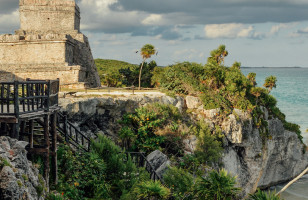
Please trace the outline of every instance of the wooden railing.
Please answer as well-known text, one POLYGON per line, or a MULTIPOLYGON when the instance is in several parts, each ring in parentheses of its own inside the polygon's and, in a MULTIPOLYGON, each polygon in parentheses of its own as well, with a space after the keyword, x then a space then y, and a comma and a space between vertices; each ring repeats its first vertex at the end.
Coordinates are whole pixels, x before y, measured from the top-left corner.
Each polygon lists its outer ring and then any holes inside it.
POLYGON ((48 112, 50 108, 54 106, 58 106, 59 81, 60 80, 49 80, 45 81, 39 80, 32 80, 28 79, 25 81, 4 82, 0 82, 0 115, 13 115, 17 117, 22 114, 33 113, 33 112, 44 111, 48 112))
POLYGON ((58 112, 57 121, 57 128, 60 133, 65 139, 65 141, 69 144, 73 145, 75 148, 84 150, 84 151, 88 152, 90 151, 91 139, 86 136, 72 123, 67 119, 67 115, 63 114, 62 114, 58 112))
MULTIPOLYGON (((65 138, 66 143, 69 144, 73 145, 76 149, 79 149, 88 152, 90 151, 91 141, 91 139, 81 132, 78 127, 74 126, 72 122, 68 121, 67 116, 66 114, 61 114, 63 113, 58 112, 57 121, 57 129, 61 135, 65 138)), ((125 162, 128 161, 129 157, 131 158, 134 163, 137 167, 145 167, 145 168, 148 172, 150 174, 150 178, 155 181, 156 180, 163 182, 161 178, 156 172, 152 165, 150 163, 146 158, 145 153, 139 152, 124 152, 126 156, 124 160, 125 162)))
POLYGON ((145 153, 141 152, 125 152, 126 154, 126 159, 127 161, 129 156, 130 156, 132 160, 137 167, 145 167, 146 171, 150 174, 150 179, 154 180, 154 181, 158 180, 162 183, 164 184, 163 180, 161 178, 156 172, 154 168, 146 158, 145 153))

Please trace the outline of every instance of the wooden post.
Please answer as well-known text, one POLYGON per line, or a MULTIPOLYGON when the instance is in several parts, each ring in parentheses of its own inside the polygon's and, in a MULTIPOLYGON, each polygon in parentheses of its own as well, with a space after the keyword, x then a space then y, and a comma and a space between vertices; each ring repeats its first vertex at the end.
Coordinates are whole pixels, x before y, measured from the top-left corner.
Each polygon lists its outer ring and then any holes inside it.
POLYGON ((46 114, 44 117, 44 138, 45 142, 46 152, 44 155, 45 159, 44 157, 44 176, 46 183, 46 187, 49 188, 49 173, 50 169, 49 164, 50 163, 49 158, 49 151, 50 147, 49 134, 49 114, 46 114))
POLYGON ((35 121, 31 120, 29 122, 29 135, 30 133, 29 138, 30 148, 33 148, 33 140, 34 126, 34 122, 35 121))
POLYGON ((52 163, 52 170, 53 184, 57 185, 58 181, 57 170, 58 172, 57 165, 57 128, 56 130, 57 123, 57 112, 53 112, 55 113, 51 116, 51 130, 52 142, 51 146, 52 156, 51 165, 52 163))
POLYGON ((14 113, 17 120, 17 123, 13 125, 13 131, 12 135, 13 137, 11 138, 19 139, 19 122, 20 124, 19 119, 19 105, 18 88, 18 81, 14 81, 14 113))
POLYGON ((63 126, 65 137, 65 141, 68 145, 69 140, 68 136, 67 123, 68 123, 67 120, 67 116, 64 112, 64 126, 63 124, 64 128, 63 126))
POLYGON ((25 132, 26 122, 24 121, 22 121, 20 127, 19 140, 24 140, 24 136, 25 132))

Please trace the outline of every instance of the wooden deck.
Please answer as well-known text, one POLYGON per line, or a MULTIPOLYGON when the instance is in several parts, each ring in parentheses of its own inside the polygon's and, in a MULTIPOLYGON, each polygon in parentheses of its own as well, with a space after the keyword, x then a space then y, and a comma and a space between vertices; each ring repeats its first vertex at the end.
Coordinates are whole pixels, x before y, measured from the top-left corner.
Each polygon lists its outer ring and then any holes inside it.
POLYGON ((21 112, 19 115, 19 117, 16 117, 12 112, 14 109, 14 105, 10 105, 9 108, 9 110, 7 107, 3 108, 3 110, 1 109, 2 112, 0 112, 0 122, 13 123, 18 123, 19 120, 23 120, 27 119, 29 120, 42 117, 47 114, 53 113, 54 112, 60 109, 60 107, 58 106, 54 106, 50 107, 48 112, 44 111, 44 109, 37 109, 36 111, 32 111, 32 110, 27 108, 27 106, 24 110, 24 107, 20 105, 19 106, 19 110, 23 110, 25 112, 21 112))
POLYGON ((50 159, 51 156, 51 168, 54 182, 57 182, 57 114, 60 108, 58 105, 59 80, 33 80, 27 79, 27 81, 0 82, 0 136, 5 135, 20 140, 24 140, 29 142, 27 149, 29 155, 35 154, 43 156, 44 164, 44 177, 47 183, 47 188, 49 183, 50 159))

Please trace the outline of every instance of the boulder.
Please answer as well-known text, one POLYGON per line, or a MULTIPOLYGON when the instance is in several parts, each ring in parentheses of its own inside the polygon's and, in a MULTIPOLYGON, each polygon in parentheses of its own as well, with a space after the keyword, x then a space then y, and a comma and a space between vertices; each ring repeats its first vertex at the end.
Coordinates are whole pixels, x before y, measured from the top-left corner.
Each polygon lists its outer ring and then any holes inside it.
POLYGON ((171 163, 167 156, 160 151, 159 150, 155 150, 147 156, 147 159, 152 166, 156 172, 158 176, 162 178, 163 176, 163 175, 169 167, 171 163))
POLYGON ((185 101, 186 99, 186 102, 187 108, 191 109, 195 109, 199 108, 202 104, 201 100, 197 97, 190 96, 186 96, 185 101))

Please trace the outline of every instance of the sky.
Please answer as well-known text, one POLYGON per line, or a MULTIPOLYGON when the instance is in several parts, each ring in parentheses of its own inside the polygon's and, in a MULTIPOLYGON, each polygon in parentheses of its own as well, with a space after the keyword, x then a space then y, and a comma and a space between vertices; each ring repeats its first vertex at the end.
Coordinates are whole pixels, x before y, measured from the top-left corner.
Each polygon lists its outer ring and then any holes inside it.
MULTIPOLYGON (((196 62, 205 64, 210 52, 221 44, 225 45, 230 54, 226 59, 226 65, 231 65, 236 61, 241 62, 242 66, 259 67, 291 67, 295 66, 308 67, 308 45, 307 41, 308 35, 308 0, 76 0, 81 10, 81 31, 88 36, 94 58, 115 59, 137 64, 142 61, 140 54, 136 52, 145 44, 153 44, 159 53, 151 57, 161 66, 165 66, 184 61, 196 62)), ((12 33, 19 28, 18 0, 0 0, 0 34, 12 33)))

